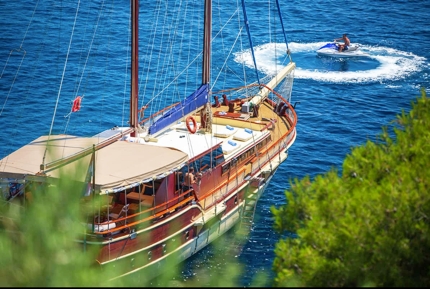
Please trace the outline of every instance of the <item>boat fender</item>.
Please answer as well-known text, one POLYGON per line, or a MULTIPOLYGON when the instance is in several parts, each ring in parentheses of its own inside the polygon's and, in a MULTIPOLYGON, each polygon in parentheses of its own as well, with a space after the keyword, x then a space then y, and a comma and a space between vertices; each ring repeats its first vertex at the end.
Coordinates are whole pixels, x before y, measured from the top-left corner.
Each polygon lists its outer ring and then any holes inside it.
POLYGON ((144 143, 142 139, 138 137, 128 137, 126 140, 126 141, 134 143, 140 143, 140 144, 144 143))
POLYGON ((208 115, 204 112, 202 112, 201 115, 201 125, 204 129, 205 128, 208 121, 208 115))
POLYGON ((222 105, 227 106, 229 106, 229 102, 225 93, 224 95, 223 93, 222 98, 223 98, 222 105))
POLYGON ((277 107, 276 113, 279 115, 281 111, 285 105, 284 101, 283 103, 282 101, 277 107))
POLYGON ((197 131, 197 124, 195 120, 192 116, 188 116, 186 119, 186 126, 189 132, 193 134, 197 131), (192 127, 190 126, 190 122, 192 123, 192 127))
POLYGON ((280 111, 279 115, 282 116, 284 115, 288 107, 287 105, 284 105, 280 111))
POLYGON ((275 129, 276 120, 274 119, 270 119, 270 128, 268 129, 273 129, 271 130, 275 129))
POLYGON ((234 110, 235 104, 234 102, 229 102, 228 107, 229 107, 228 112, 230 113, 234 113, 235 109, 234 110))
POLYGON ((216 103, 211 106, 214 107, 219 108, 221 105, 219 101, 219 100, 218 96, 214 96, 215 102, 216 103))
POLYGON ((144 116, 145 110, 148 106, 149 105, 144 105, 139 111, 139 119, 142 120, 143 120, 144 116))
POLYGON ((258 105, 254 105, 252 109, 253 115, 252 113, 252 117, 258 117, 259 113, 259 105, 257 104, 258 105))

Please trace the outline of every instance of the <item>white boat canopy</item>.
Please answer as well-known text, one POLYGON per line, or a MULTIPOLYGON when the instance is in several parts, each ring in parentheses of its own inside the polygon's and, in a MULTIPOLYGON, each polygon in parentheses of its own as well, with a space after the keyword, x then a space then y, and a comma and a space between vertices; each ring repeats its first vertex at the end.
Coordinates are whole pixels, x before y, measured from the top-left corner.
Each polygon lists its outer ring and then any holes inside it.
MULTIPOLYGON (((116 191, 121 188, 159 178, 183 167, 188 159, 187 154, 175 149, 121 141, 117 141, 96 151, 95 156, 95 189, 101 193, 107 193, 116 191)), ((76 154, 86 149, 91 149, 92 145, 99 143, 105 139, 79 137, 68 135, 57 135, 49 137, 42 136, 7 156, 0 161, 0 179, 5 178, 18 180, 29 179, 33 176, 37 179, 40 175, 40 169, 47 144, 48 148, 45 160, 45 164, 76 154)), ((87 174, 91 168, 91 153, 84 157, 60 167, 45 170, 45 176, 55 178, 62 176, 69 176, 73 181, 85 182, 87 174)))

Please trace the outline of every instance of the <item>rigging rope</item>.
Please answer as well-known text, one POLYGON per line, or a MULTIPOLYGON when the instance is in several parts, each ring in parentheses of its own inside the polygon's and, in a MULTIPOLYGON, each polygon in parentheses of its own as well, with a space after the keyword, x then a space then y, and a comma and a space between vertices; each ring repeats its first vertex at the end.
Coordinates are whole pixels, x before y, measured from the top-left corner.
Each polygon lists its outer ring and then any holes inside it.
POLYGON ((257 78, 258 84, 260 84, 260 81, 258 72, 257 67, 254 50, 252 41, 249 29, 249 21, 247 17, 245 4, 245 0, 242 0, 242 5, 244 17, 245 24, 248 35, 249 40, 250 44, 253 61, 254 62, 254 66, 257 78))
POLYGON ((0 80, 2 78, 5 70, 8 65, 8 63, 14 51, 18 52, 22 52, 23 50, 23 55, 20 63, 14 77, 13 81, 0 112, 0 116, 1 116, 6 105, 8 99, 18 75, 23 62, 26 55, 26 50, 22 49, 27 34, 32 23, 34 18, 35 13, 37 9, 39 2, 39 0, 38 0, 33 11, 32 16, 23 37, 22 41, 18 49, 13 49, 11 50, 7 59, 5 63, 5 65, 0 76, 0 80))
MULTIPOLYGON (((88 62, 89 57, 92 50, 93 44, 96 37, 96 33, 99 26, 100 19, 102 14, 102 12, 104 5, 104 1, 102 1, 101 5, 93 33, 90 44, 88 50, 87 57, 85 58, 85 62, 83 66, 82 72, 80 76, 80 78, 78 82, 78 85, 75 92, 75 97, 78 97, 79 92, 82 81, 88 62)), ((74 110, 74 106, 71 106, 70 112, 65 117, 65 118, 69 117, 65 125, 64 133, 66 133, 70 121, 70 117, 73 111, 74 112, 77 110, 74 110)), ((83 93, 81 98, 83 99, 84 97, 84 93, 83 93)), ((76 19, 75 17, 75 21, 76 23, 76 19)))
POLYGON ((287 53, 290 59, 291 62, 292 60, 290 50, 288 46, 288 43, 284 27, 282 16, 279 3, 279 0, 276 0, 277 8, 278 11, 281 24, 282 30, 284 37, 287 48, 287 53))
MULTIPOLYGON (((75 17, 69 42, 68 50, 66 55, 66 59, 61 79, 60 86, 58 92, 55 106, 50 128, 49 133, 48 141, 49 141, 52 133, 55 117, 58 106, 59 101, 65 73, 67 65, 68 58, 70 54, 70 50, 73 37, 76 24, 76 20, 78 15, 80 3, 80 1, 78 1, 75 17)), ((43 159, 42 162, 43 166, 45 164, 45 160, 48 147, 45 148, 43 159)))

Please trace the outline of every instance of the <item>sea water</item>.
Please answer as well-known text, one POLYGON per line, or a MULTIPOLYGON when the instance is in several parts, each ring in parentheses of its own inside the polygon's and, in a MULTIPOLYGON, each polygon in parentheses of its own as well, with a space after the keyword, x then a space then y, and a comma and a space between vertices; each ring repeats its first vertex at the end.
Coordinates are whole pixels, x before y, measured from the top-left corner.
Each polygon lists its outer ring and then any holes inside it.
MULTIPOLYGON (((428 94, 430 85, 430 27, 428 23, 430 12, 430 1, 390 1, 390 5, 380 1, 280 1, 291 56, 297 67, 292 97, 298 115, 297 138, 290 150, 288 160, 281 165, 258 203, 253 227, 248 241, 237 259, 247 265, 242 281, 243 286, 250 286, 255 275, 259 272, 266 272, 273 279, 272 266, 274 258, 274 247, 279 238, 272 228, 273 221, 270 207, 285 205, 285 191, 290 185, 289 180, 300 179, 308 175, 312 178, 331 169, 341 170, 342 162, 355 146, 363 145, 367 140, 373 140, 381 131, 381 127, 390 124, 402 110, 409 111, 413 100, 420 95, 420 88, 425 86, 428 94), (339 36, 346 32, 352 43, 358 44, 370 57, 349 59, 334 59, 317 56, 315 50, 339 36)), ((44 22, 58 17, 60 1, 39 1, 37 18, 33 18, 33 5, 18 1, 0 1, 0 25, 1 29, 0 46, 0 158, 31 141, 41 134, 49 133, 52 110, 52 97, 48 99, 47 95, 56 96, 59 87, 12 85, 16 70, 29 76, 27 82, 47 82, 62 75, 63 62, 60 67, 53 62, 54 58, 44 60, 45 69, 42 74, 20 67, 21 47, 30 51, 32 46, 47 38, 60 37, 42 29, 37 33, 26 33, 31 18, 33 26, 42 26, 44 22), (13 49, 12 57, 8 57, 13 49)), ((223 252, 218 252, 215 246, 209 246, 185 263, 182 280, 199 279, 196 269, 206 267, 213 273, 228 274, 222 261, 213 262, 213 256, 222 256, 223 252)), ((273 70, 277 60, 265 58, 265 51, 270 52, 274 44, 267 43, 258 46, 259 71, 264 74, 273 70)), ((112 22, 124 16, 128 8, 113 8, 112 22)), ((254 21, 250 23, 256 35, 265 35, 264 25, 254 21)), ((96 122, 99 118, 96 107, 90 107, 86 108, 94 112, 93 117, 87 117, 86 122, 96 122)), ((125 49, 123 43, 115 43, 116 35, 112 35, 109 43, 125 49)), ((243 60, 248 66, 253 62, 245 50, 243 60)), ((92 82, 105 83, 109 81, 93 75, 92 82)), ((71 17, 61 24, 72 28, 74 23, 71 17)), ((55 54, 59 50, 53 45, 43 48, 55 54)), ((121 125, 125 120, 112 115, 116 125, 121 125)), ((112 124, 105 120, 99 124, 101 129, 112 124)), ((123 90, 122 80, 117 80, 118 92, 123 90)), ((260 1, 244 1, 249 5, 259 5, 260 1)), ((213 2, 228 6, 230 2, 225 0, 213 2)), ((105 113, 109 116, 111 112, 107 107, 105 113)), ((42 61, 35 55, 33 61, 42 61)), ((77 4, 67 4, 73 8, 77 4)))

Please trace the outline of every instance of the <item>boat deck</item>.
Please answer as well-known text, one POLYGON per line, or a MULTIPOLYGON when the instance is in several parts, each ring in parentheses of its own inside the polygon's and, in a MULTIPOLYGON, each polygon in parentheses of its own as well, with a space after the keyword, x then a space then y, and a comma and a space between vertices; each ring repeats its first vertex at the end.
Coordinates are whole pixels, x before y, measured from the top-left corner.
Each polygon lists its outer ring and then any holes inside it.
MULTIPOLYGON (((220 144, 226 159, 230 157, 231 153, 241 148, 247 147, 252 143, 264 137, 269 133, 272 134, 271 139, 276 142, 280 138, 287 133, 291 126, 290 122, 284 117, 277 114, 271 104, 266 101, 260 104, 257 116, 246 108, 242 109, 240 101, 236 101, 234 107, 223 105, 211 108, 212 114, 212 133, 207 133, 201 126, 200 114, 191 115, 195 120, 198 127, 195 133, 189 132, 186 125, 185 120, 175 123, 153 136, 149 136, 146 131, 141 132, 137 137, 126 136, 123 140, 154 146, 174 148, 187 153, 190 159, 220 144), (191 142, 194 146, 189 146, 191 142)), ((115 129, 123 132, 124 127, 115 129)), ((107 131, 106 134, 111 134, 113 131, 107 131)))

